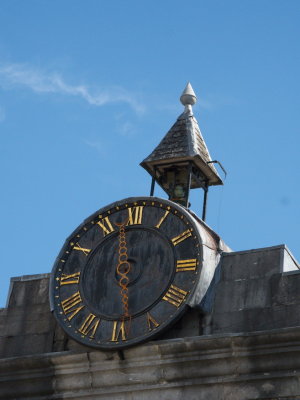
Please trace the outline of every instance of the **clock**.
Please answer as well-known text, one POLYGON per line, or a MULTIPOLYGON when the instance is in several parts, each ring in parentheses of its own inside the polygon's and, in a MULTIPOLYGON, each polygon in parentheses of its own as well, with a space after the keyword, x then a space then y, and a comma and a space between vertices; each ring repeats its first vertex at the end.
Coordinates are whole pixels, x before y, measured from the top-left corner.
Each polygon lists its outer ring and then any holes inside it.
POLYGON ((154 197, 138 197, 121 200, 99 210, 84 221, 67 239, 56 261, 51 275, 50 294, 51 308, 59 324, 69 336, 82 344, 101 349, 121 349, 150 340, 171 326, 185 312, 197 286, 202 266, 202 256, 201 238, 195 220, 187 209, 173 202, 154 197))

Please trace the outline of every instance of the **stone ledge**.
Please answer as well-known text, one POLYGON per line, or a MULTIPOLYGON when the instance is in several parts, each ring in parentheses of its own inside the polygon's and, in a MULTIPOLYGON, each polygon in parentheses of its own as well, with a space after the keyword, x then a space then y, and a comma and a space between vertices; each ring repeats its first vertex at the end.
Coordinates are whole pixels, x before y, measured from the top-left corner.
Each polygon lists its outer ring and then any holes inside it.
POLYGON ((77 400, 82 399, 155 399, 198 399, 235 400, 269 398, 272 393, 271 388, 276 388, 277 397, 282 396, 300 395, 300 327, 239 335, 216 335, 154 342, 124 351, 125 361, 117 359, 117 353, 95 351, 88 353, 51 353, 32 356, 18 357, 0 360, 0 399, 28 399, 27 393, 31 393, 30 400, 46 400, 66 398, 77 400))
POLYGON ((234 252, 224 252, 222 255, 222 280, 226 281, 228 280, 256 278, 260 277, 265 278, 274 274, 281 273, 285 273, 291 271, 300 271, 300 266, 293 256, 291 252, 285 244, 275 246, 234 252))

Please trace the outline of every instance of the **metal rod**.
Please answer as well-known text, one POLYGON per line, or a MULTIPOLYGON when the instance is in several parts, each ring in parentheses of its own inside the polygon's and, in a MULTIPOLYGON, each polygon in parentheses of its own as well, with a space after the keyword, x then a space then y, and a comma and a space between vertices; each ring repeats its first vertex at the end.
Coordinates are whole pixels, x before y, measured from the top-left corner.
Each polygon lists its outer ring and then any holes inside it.
POLYGON ((186 207, 189 208, 189 197, 191 185, 192 169, 192 165, 193 164, 189 163, 188 168, 188 172, 187 189, 187 194, 186 203, 186 207))
POLYGON ((154 194, 155 182, 156 170, 154 170, 154 176, 152 178, 151 188, 150 193, 151 198, 154 194))
POLYGON ((225 169, 221 163, 217 160, 212 160, 214 161, 208 161, 207 164, 213 163, 217 163, 220 167, 224 173, 225 178, 226 180, 227 174, 227 173, 225 169))
POLYGON ((204 189, 204 196, 203 205, 202 220, 205 221, 206 217, 207 200, 208 188, 208 186, 207 183, 204 189))

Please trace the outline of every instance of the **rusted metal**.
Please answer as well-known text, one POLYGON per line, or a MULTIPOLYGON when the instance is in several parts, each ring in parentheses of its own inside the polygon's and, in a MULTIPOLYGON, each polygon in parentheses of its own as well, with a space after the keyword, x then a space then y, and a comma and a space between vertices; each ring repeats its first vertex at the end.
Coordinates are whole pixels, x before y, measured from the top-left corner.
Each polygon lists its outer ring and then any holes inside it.
POLYGON ((118 235, 119 243, 119 249, 118 264, 116 268, 116 271, 120 278, 119 281, 119 285, 121 289, 120 292, 123 305, 124 314, 124 318, 129 317, 128 302, 128 287, 129 279, 128 275, 130 271, 131 267, 130 263, 128 261, 127 246, 126 242, 125 227, 128 222, 128 218, 126 221, 121 223, 115 222, 119 229, 119 237, 118 235))
POLYGON ((224 173, 224 178, 225 180, 227 176, 227 172, 221 163, 222 162, 217 161, 219 160, 214 160, 212 161, 208 161, 207 164, 209 164, 213 163, 218 164, 224 173))

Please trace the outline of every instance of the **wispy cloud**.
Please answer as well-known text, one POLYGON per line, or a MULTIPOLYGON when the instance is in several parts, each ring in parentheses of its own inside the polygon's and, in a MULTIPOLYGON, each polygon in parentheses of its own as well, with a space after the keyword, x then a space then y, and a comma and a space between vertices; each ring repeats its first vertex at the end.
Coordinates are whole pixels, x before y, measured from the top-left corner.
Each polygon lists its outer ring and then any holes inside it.
POLYGON ((102 156, 106 154, 106 152, 102 142, 98 140, 90 140, 84 139, 84 143, 88 146, 96 150, 102 156))
POLYGON ((209 110, 213 109, 213 103, 211 101, 202 99, 200 98, 197 99, 197 105, 201 108, 199 109, 209 110))
POLYGON ((1 105, 0 108, 0 122, 3 122, 5 120, 6 116, 5 110, 1 105))
POLYGON ((91 105, 98 106, 102 106, 111 103, 127 103, 136 113, 140 114, 145 111, 145 107, 136 99, 136 95, 131 93, 122 87, 116 86, 102 90, 92 89, 87 85, 74 85, 67 83, 64 77, 60 74, 56 72, 46 72, 28 65, 26 64, 15 64, 0 64, 0 85, 5 88, 20 86, 26 87, 36 93, 55 93, 63 95, 74 96, 80 97, 91 105))
POLYGON ((118 126, 118 129, 121 134, 121 135, 126 136, 131 136, 135 134, 135 128, 134 123, 133 125, 130 121, 126 121, 124 122, 118 126))
POLYGON ((122 113, 115 114, 114 118, 116 122, 116 130, 123 136, 130 137, 135 135, 136 133, 136 128, 135 124, 128 120, 127 117, 126 113, 122 112, 122 113))

